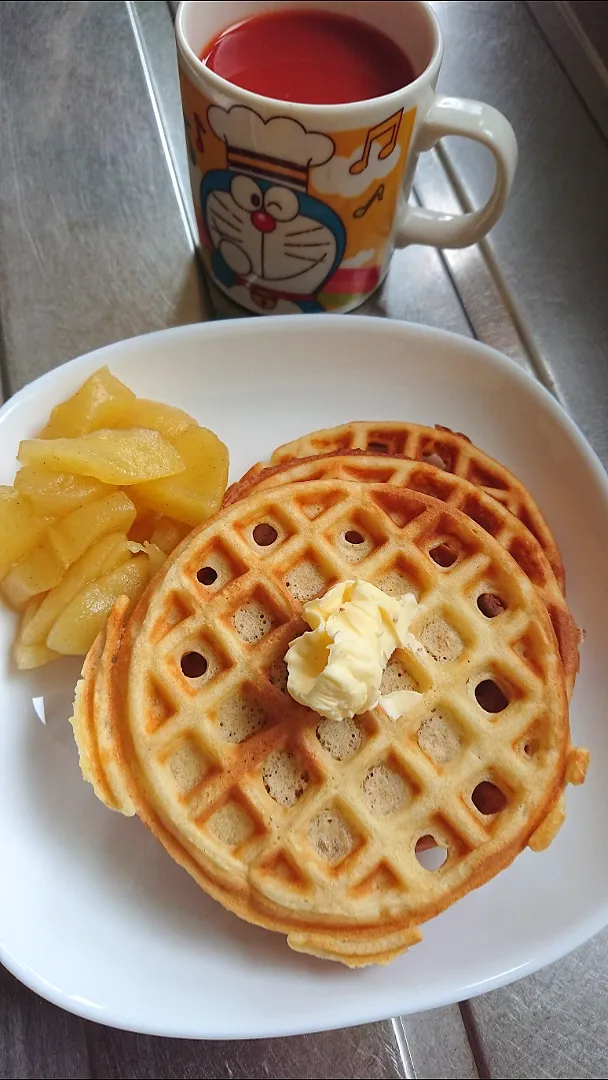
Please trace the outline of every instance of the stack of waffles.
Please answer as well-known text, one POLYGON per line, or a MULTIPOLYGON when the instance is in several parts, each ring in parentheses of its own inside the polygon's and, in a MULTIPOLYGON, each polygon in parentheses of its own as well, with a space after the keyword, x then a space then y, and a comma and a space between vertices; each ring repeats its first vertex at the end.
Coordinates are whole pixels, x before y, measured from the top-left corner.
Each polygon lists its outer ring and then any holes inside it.
POLYGON ((589 754, 571 744, 568 706, 578 668, 579 634, 564 598, 564 572, 556 542, 528 490, 509 472, 456 432, 404 423, 354 423, 303 437, 276 450, 269 464, 257 464, 227 492, 222 510, 177 548, 127 620, 120 600, 85 663, 72 718, 83 773, 108 807, 139 817, 206 892, 243 919, 286 935, 291 948, 355 966, 387 962, 420 939, 420 925, 504 869, 527 846, 539 851, 550 843, 564 818, 564 787, 583 781, 589 754), (395 722, 380 707, 342 722, 325 720, 290 697, 284 657, 290 642, 306 629, 301 607, 337 582, 355 578, 369 581, 395 598, 412 591, 420 604, 411 629, 418 646, 395 651, 385 671, 381 693, 408 688, 419 692, 414 705, 395 722))

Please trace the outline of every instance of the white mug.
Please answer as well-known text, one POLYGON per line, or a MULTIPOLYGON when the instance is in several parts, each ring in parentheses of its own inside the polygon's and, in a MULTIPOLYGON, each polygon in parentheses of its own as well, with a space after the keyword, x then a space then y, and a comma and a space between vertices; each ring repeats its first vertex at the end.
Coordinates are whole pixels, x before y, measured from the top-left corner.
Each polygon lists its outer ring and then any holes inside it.
POLYGON ((240 305, 256 313, 345 312, 357 307, 383 282, 394 248, 418 242, 448 249, 477 243, 499 219, 511 188, 517 159, 517 143, 511 126, 498 110, 484 103, 434 93, 444 48, 440 28, 431 6, 422 0, 394 0, 360 3, 291 0, 292 6, 323 9, 356 17, 384 32, 403 50, 414 68, 415 80, 390 94, 346 104, 310 105, 272 99, 238 87, 215 73, 199 59, 205 48, 222 30, 253 15, 287 7, 285 2, 182 0, 176 18, 181 88, 194 202, 204 263, 215 283, 240 305), (480 209, 457 216, 414 207, 407 202, 419 153, 430 149, 444 136, 454 134, 474 139, 491 150, 497 166, 493 191, 480 209))

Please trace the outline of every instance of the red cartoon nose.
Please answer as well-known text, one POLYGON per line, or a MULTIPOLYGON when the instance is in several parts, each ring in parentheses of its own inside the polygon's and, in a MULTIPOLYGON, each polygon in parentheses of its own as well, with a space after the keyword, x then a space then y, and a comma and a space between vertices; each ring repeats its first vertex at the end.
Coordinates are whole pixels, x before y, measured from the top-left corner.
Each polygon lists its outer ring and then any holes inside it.
POLYGON ((257 210, 251 214, 251 221, 256 228, 263 233, 272 232, 276 227, 276 221, 272 215, 263 210, 257 210))

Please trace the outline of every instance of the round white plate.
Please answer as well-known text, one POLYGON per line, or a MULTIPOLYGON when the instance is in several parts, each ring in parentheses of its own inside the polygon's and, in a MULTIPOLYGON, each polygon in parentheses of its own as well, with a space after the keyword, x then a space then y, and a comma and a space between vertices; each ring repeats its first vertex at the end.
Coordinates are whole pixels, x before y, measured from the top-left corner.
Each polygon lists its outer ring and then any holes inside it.
POLYGON ((189 326, 113 345, 54 370, 20 392, 0 411, 0 482, 12 482, 18 440, 38 431, 52 406, 75 390, 88 374, 105 363, 138 393, 183 407, 217 432, 230 448, 233 479, 277 445, 313 429, 355 419, 407 419, 459 429, 522 478, 544 510, 563 553, 573 614, 587 633, 572 709, 573 741, 591 747, 593 760, 585 787, 567 791, 568 822, 545 854, 523 853, 507 871, 423 927, 424 941, 387 967, 354 971, 292 953, 281 936, 246 925, 208 898, 166 854, 140 823, 106 811, 80 776, 68 718, 79 663, 63 662, 27 676, 13 670, 8 657, 14 617, 3 608, 0 613, 0 819, 2 823, 1 960, 25 983, 50 1000, 91 1019, 147 1033, 206 1038, 240 1038, 291 1034, 365 1022, 453 1002, 498 987, 562 956, 608 923, 608 847, 597 843, 597 825, 608 818, 608 756, 606 630, 608 591, 608 482, 600 464, 572 423, 546 391, 500 354, 465 338, 397 322, 346 316, 291 316, 189 326))

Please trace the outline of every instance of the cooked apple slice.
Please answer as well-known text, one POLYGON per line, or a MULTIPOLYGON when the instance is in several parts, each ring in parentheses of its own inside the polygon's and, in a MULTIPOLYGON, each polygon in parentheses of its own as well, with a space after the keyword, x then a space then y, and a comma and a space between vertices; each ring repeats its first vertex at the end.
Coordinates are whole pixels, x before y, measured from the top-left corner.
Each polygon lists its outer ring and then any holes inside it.
POLYGON ((195 526, 208 519, 219 507, 225 491, 228 473, 228 452, 226 447, 212 431, 197 426, 188 429, 172 441, 185 465, 185 470, 178 475, 139 484, 135 487, 135 497, 140 499, 152 509, 181 522, 195 526))
POLYGON ((174 549, 188 534, 191 530, 191 526, 161 515, 156 515, 156 521, 154 527, 149 535, 152 543, 156 545, 167 555, 171 553, 174 549))
POLYGON ((32 504, 26 496, 7 486, 0 486, 0 580, 6 576, 11 566, 36 547, 51 523, 49 517, 41 514, 32 504))
POLYGON ((129 560, 140 546, 128 541, 126 535, 115 532, 103 537, 91 546, 65 573, 60 583, 46 594, 21 630, 21 640, 24 645, 40 645, 45 643, 48 633, 62 612, 77 594, 92 581, 108 573, 129 560))
POLYGON ((19 670, 30 670, 43 666, 56 659, 60 658, 61 654, 55 652, 46 645, 40 645, 28 646, 15 642, 13 646, 13 656, 16 665, 19 670))
POLYGON ((97 540, 111 532, 127 533, 135 520, 136 509, 133 503, 123 491, 117 491, 102 499, 84 506, 58 521, 49 531, 49 543, 66 570, 97 540))
POLYGON ((145 428, 156 430, 164 437, 170 441, 191 427, 196 425, 196 421, 184 411, 176 407, 160 403, 152 400, 137 398, 128 409, 117 427, 145 428))
POLYGON ((77 475, 93 477, 108 484, 127 485, 174 475, 183 471, 184 465, 178 451, 157 432, 146 429, 135 428, 124 430, 101 430, 79 438, 39 439, 21 441, 18 458, 23 465, 36 465, 62 472, 71 472, 77 475))
MULTIPOLYGON (((146 540, 150 540, 157 524, 163 518, 156 512, 142 506, 137 506, 136 500, 133 500, 137 507, 137 516, 129 532, 129 539, 141 544, 146 540)), ((133 487, 129 487, 129 497, 132 498, 133 487)))
POLYGON ((22 610, 31 599, 55 587, 61 579, 65 571, 65 567, 52 547, 47 542, 38 546, 12 568, 2 583, 1 590, 4 599, 17 611, 22 610))
POLYGON ((130 598, 132 607, 143 591, 150 577, 151 563, 147 555, 142 553, 132 557, 129 561, 91 583, 78 593, 61 613, 47 637, 47 646, 57 652, 70 655, 85 655, 105 623, 117 598, 124 594, 130 598))
POLYGON ((51 650, 45 643, 32 645, 25 643, 23 639, 24 634, 41 605, 43 597, 39 596, 32 599, 28 604, 23 614, 20 625, 13 647, 13 656, 18 670, 26 670, 42 666, 61 655, 51 650))
POLYGON ((123 492, 117 491, 111 495, 72 512, 53 526, 44 542, 33 550, 11 569, 1 586, 2 595, 12 607, 19 611, 34 596, 52 589, 59 585, 68 567, 83 555, 88 548, 102 537, 112 532, 126 533, 134 520, 136 511, 132 502, 123 492))
POLYGON ((27 496, 40 513, 57 516, 62 516, 113 491, 111 486, 91 477, 78 476, 71 473, 61 473, 39 466, 29 465, 21 468, 16 474, 14 484, 15 489, 27 496))
POLYGON ((166 555, 164 551, 154 543, 144 542, 143 548, 150 561, 151 572, 151 576, 154 576, 162 567, 166 560, 166 555))
POLYGON ((122 416, 135 400, 135 394, 111 373, 107 367, 103 367, 89 377, 74 395, 53 409, 49 420, 39 436, 46 439, 71 438, 87 434, 97 429, 113 427, 120 422, 122 416))

